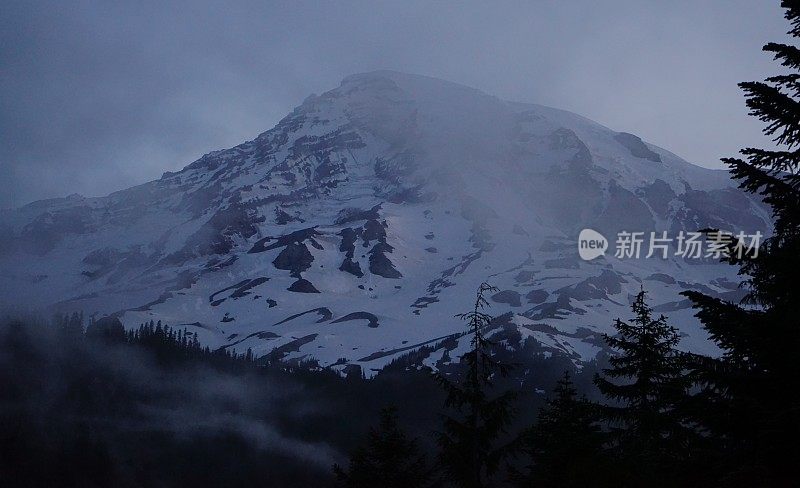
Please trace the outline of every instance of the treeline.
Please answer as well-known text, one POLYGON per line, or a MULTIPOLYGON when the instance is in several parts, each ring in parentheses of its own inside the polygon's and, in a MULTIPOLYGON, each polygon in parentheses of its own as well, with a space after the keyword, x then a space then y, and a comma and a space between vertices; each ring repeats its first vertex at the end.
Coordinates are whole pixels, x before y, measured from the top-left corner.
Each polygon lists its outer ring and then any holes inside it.
POLYGON ((238 353, 233 349, 222 348, 214 349, 201 345, 196 332, 189 332, 187 328, 175 328, 158 321, 151 320, 141 324, 136 328, 126 330, 120 321, 114 317, 104 317, 97 321, 92 318, 87 325, 82 313, 77 312, 70 314, 54 316, 51 322, 56 328, 67 336, 79 339, 83 337, 101 339, 107 341, 119 341, 130 345, 144 347, 155 354, 160 361, 202 360, 220 366, 246 368, 254 365, 256 361, 251 350, 247 349, 245 353, 238 353))
MULTIPOLYGON (((296 483, 323 487, 329 482, 328 466, 346 445, 344 433, 325 427, 344 406, 298 418, 293 412, 307 408, 309 402, 298 392, 306 387, 333 390, 344 381, 332 372, 269 368, 257 363, 249 353, 240 354, 203 348, 192 333, 151 322, 126 332, 115 318, 85 324, 79 314, 49 322, 35 319, 8 320, 0 325, 0 478, 2 486, 227 486, 231 485, 286 486, 296 483), (315 435, 307 435, 308 425, 314 425, 315 435)), ((331 391, 319 389, 320 402, 330 402, 331 391)))
MULTIPOLYGON (((499 359, 501 347, 484 336, 493 318, 482 310, 488 305, 483 293, 497 290, 484 283, 479 290, 474 310, 462 316, 467 322, 471 348, 460 359, 460 370, 451 374, 431 373, 444 395, 439 424, 432 435, 434 449, 421 449, 421 439, 406 435, 394 408, 383 408, 379 425, 370 431, 364 443, 353 452, 348 466, 334 465, 333 470, 341 486, 352 488, 452 486, 470 488, 501 486, 537 487, 618 486, 796 486, 797 475, 791 461, 797 457, 797 419, 787 414, 796 411, 798 403, 770 403, 763 386, 751 382, 752 390, 733 390, 727 386, 742 379, 743 370, 765 382, 797 370, 769 371, 757 368, 756 358, 743 357, 735 342, 726 348, 726 338, 742 333, 731 328, 713 336, 725 353, 718 359, 678 351, 679 335, 663 315, 654 316, 643 290, 634 298, 631 321, 615 320, 615 334, 604 337, 613 353, 606 368, 594 375, 594 384, 604 400, 594 402, 576 388, 570 371, 565 371, 532 425, 513 433, 519 389, 497 386, 516 366, 499 359), (749 400, 750 412, 731 410, 741 402, 749 400), (734 375, 725 370, 734 359, 740 367, 734 375), (773 422, 784 415, 781 426, 773 422), (766 402, 756 408, 756 400, 766 402)), ((795 391, 782 392, 783 399, 797 398, 795 391)), ((723 325, 710 320, 705 327, 712 330, 723 325)))
MULTIPOLYGON (((254 358, 252 353, 210 349, 200 344, 193 332, 154 322, 126 330, 114 317, 87 321, 78 313, 48 321, 29 318, 0 320, 0 478, 3 486, 299 486, 332 487, 336 481, 329 467, 335 463, 346 465, 347 453, 357 448, 371 425, 381 419, 381 409, 389 405, 403 405, 390 419, 404 425, 403 433, 421 439, 415 444, 427 460, 436 451, 436 441, 427 434, 439 427, 438 414, 448 395, 413 354, 394 362, 368 381, 359 373, 345 375, 312 363, 267 362, 254 358)), ((498 387, 526 390, 515 402, 522 409, 513 426, 531 424, 543 397, 533 392, 549 387, 564 368, 572 367, 569 359, 559 356, 547 357, 529 343, 518 352, 496 347, 493 352, 505 362, 524 361, 537 374, 497 379, 498 387)), ((591 366, 576 374, 585 383, 591 381, 591 366)), ((464 366, 452 363, 447 370, 457 376, 464 366)))
MULTIPOLYGON (((539 359, 530 374, 551 378, 559 367, 565 369, 544 404, 521 369, 531 369, 528 350, 513 352, 483 335, 493 327, 483 294, 492 290, 485 284, 478 292, 474 309, 464 316, 471 348, 448 370, 432 373, 399 361, 373 379, 342 375, 319 367, 260 363, 248 352, 215 351, 201 345, 193 333, 150 322, 126 331, 115 318, 84 324, 81 315, 57 318, 54 325, 20 320, 0 328, 0 473, 20 486, 186 486, 226 486, 244 483, 265 486, 468 486, 685 486, 701 484, 739 486, 789 486, 787 465, 773 464, 750 440, 719 429, 722 398, 706 375, 728 360, 706 358, 677 351, 678 334, 663 316, 654 317, 642 291, 633 303, 631 321, 615 320, 616 334, 605 337, 615 354, 594 374, 592 390, 585 385, 593 365, 575 372, 563 358, 539 359), (341 452, 352 452, 349 462, 341 462, 341 452), (742 448, 757 455, 743 459, 742 448), (575 387, 576 374, 584 386, 575 387)), ((762 419, 740 418, 741 423, 756 431, 762 419)), ((765 442, 763 449, 785 448, 784 460, 794 448, 765 442)))
POLYGON ((460 358, 461 369, 454 374, 432 373, 445 395, 439 425, 433 435, 435 447, 429 454, 418 447, 419 440, 405 435, 392 408, 382 410, 380 425, 371 431, 365 444, 354 452, 348 467, 334 466, 334 472, 343 487, 360 488, 372 486, 411 487, 450 486, 475 488, 493 486, 684 486, 716 479, 715 468, 708 465, 709 458, 698 454, 718 447, 693 416, 692 368, 696 366, 695 357, 674 349, 679 341, 677 330, 667 324, 665 316, 654 317, 642 290, 633 303, 633 321, 615 321, 616 334, 605 339, 616 354, 609 359, 609 366, 594 376, 594 382, 606 402, 591 401, 577 391, 569 371, 564 372, 552 395, 539 411, 535 424, 516 433, 509 432, 519 411, 516 402, 521 390, 498 387, 498 380, 508 377, 516 365, 499 360, 501 347, 484 336, 493 318, 483 310, 488 304, 483 294, 497 290, 484 283, 479 289, 474 309, 461 317, 467 320, 471 349, 460 358))

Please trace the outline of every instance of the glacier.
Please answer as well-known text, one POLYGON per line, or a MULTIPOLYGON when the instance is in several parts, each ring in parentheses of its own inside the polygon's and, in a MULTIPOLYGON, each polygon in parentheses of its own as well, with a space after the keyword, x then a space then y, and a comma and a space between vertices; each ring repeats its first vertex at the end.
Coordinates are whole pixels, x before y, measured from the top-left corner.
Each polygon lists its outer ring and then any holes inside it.
POLYGON ((666 314, 682 334, 681 348, 708 355, 716 353, 680 292, 689 288, 734 301, 744 296, 735 268, 707 259, 616 259, 611 252, 590 262, 578 258, 577 235, 588 227, 611 239, 620 231, 695 231, 706 227, 769 234, 772 222, 762 203, 737 189, 726 171, 702 168, 628 133, 617 132, 578 115, 540 105, 507 101, 455 83, 390 70, 351 75, 329 92, 310 96, 273 128, 233 148, 210 152, 177 172, 166 172, 160 179, 101 197, 72 196, 36 202, 0 213, 0 307, 30 307, 56 312, 82 311, 91 316, 115 315, 129 328, 154 319, 198 334, 200 341, 214 348, 251 349, 257 356, 286 361, 313 359, 323 366, 341 369, 358 367, 368 375, 404 355, 417 351, 422 363, 434 367, 453 360, 464 347, 464 325, 453 316, 470 308, 476 287, 484 280, 497 287, 490 312, 497 316, 493 334, 509 348, 534 340, 548 354, 564 354, 578 364, 595 358, 615 317, 627 317, 630 298, 644 286, 656 311, 666 314))

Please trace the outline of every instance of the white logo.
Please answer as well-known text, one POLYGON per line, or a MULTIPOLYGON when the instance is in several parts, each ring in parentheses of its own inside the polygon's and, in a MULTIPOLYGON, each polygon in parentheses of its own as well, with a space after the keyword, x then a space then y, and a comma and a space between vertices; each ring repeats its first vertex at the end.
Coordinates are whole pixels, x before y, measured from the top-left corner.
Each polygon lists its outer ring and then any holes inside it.
MULTIPOLYGON (((664 259, 676 258, 691 259, 699 259, 703 258, 718 260, 735 256, 736 259, 753 259, 758 257, 760 243, 763 236, 759 230, 753 234, 745 234, 742 230, 736 234, 731 232, 715 230, 692 232, 679 231, 676 238, 669 237, 667 231, 653 232, 643 232, 619 231, 617 235, 614 257, 618 259, 633 259, 657 257, 664 259)), ((608 242, 603 235, 593 229, 583 229, 579 235, 579 254, 582 259, 588 261, 605 254, 608 249, 608 242)))
POLYGON ((579 246, 579 255, 583 260, 590 261, 604 254, 608 248, 608 241, 603 235, 596 231, 591 229, 584 229, 580 232, 578 242, 579 246))

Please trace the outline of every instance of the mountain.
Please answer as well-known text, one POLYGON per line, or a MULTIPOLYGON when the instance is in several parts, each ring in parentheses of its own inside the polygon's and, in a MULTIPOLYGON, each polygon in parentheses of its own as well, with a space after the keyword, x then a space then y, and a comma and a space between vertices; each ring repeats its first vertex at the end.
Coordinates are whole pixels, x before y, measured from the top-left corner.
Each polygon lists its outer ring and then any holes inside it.
POLYGON ((37 202, 0 214, 0 304, 117 315, 128 328, 153 319, 197 333, 202 343, 288 360, 310 358, 337 368, 360 367, 368 374, 404 354, 417 350, 418 360, 433 366, 456 359, 466 344, 457 337, 465 326, 452 316, 470 308, 477 285, 484 280, 498 287, 491 312, 499 317, 493 334, 511 348, 528 344, 581 362, 596 356, 615 316, 627 316, 630 299, 644 285, 657 310, 666 313, 683 334, 682 348, 707 353, 714 352, 679 292, 690 288, 731 299, 741 296, 735 269, 707 259, 616 259, 613 250, 590 262, 579 259, 577 237, 581 229, 592 228, 608 238, 612 247, 618 231, 694 231, 706 227, 769 233, 771 222, 761 203, 736 189, 726 172, 698 167, 631 134, 616 132, 580 116, 544 106, 504 101, 471 88, 436 79, 385 70, 346 77, 338 87, 319 96, 313 95, 271 129, 235 147, 209 153, 177 172, 164 174, 160 179, 95 199, 76 196, 37 202))

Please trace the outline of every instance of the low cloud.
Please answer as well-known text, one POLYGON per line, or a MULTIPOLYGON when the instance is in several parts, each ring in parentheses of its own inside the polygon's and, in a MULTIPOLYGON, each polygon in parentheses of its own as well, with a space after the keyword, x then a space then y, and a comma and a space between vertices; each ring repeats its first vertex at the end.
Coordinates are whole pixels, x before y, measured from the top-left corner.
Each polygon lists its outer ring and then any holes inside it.
POLYGON ((618 130, 632 132, 699 164, 719 167, 718 157, 733 155, 741 146, 763 143, 757 121, 748 118, 736 82, 770 75, 775 68, 759 48, 767 41, 780 40, 787 28, 777 2, 643 2, 630 0, 611 4, 592 2, 533 2, 519 5, 435 4, 417 1, 375 5, 371 2, 274 4, 270 2, 148 2, 133 4, 38 1, 5 4, 0 24, 0 172, 0 208, 75 192, 94 197, 156 178, 164 171, 178 169, 206 152, 236 144, 267 130, 310 93, 328 90, 350 73, 386 68, 436 76, 471 85, 503 98, 546 104, 578 112, 618 130))

